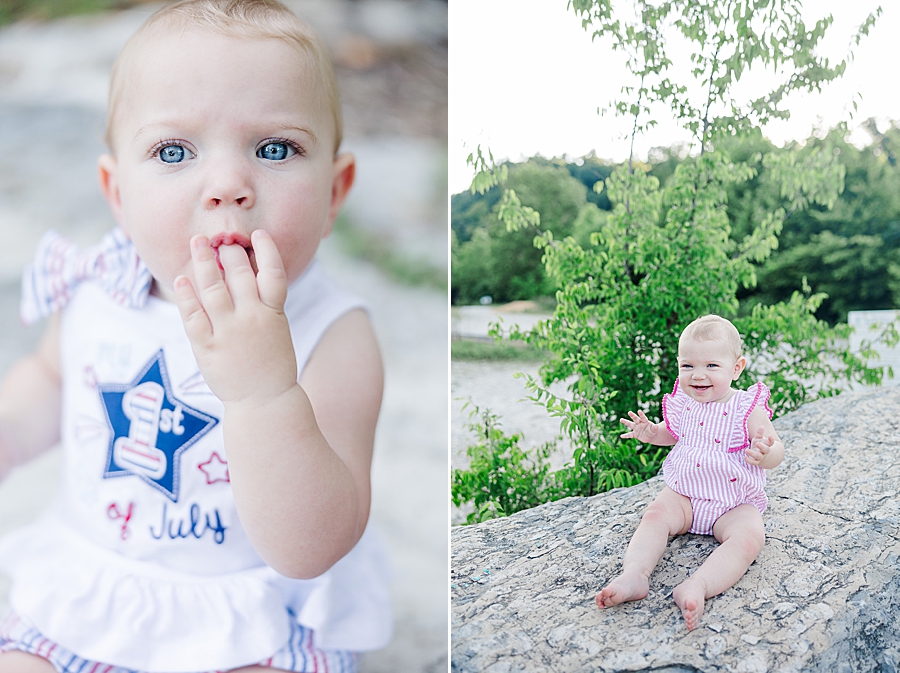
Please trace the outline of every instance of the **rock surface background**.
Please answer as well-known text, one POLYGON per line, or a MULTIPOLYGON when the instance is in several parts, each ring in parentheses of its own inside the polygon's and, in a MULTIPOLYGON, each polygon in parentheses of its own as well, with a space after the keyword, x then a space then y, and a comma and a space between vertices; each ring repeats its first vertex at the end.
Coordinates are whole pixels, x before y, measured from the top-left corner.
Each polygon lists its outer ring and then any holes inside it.
POLYGON ((737 585, 707 602, 699 628, 689 633, 672 598, 672 589, 703 563, 717 544, 713 538, 688 534, 672 540, 652 578, 648 598, 601 611, 594 606, 594 595, 620 571, 623 554, 645 508, 663 486, 661 476, 629 489, 620 489, 589 498, 571 498, 475 526, 454 528, 451 535, 451 670, 461 672, 671 671, 806 672, 896 671, 900 666, 900 565, 900 501, 900 388, 884 388, 820 400, 774 421, 788 451, 784 463, 768 475, 769 508, 764 516, 767 538, 764 550, 737 585))

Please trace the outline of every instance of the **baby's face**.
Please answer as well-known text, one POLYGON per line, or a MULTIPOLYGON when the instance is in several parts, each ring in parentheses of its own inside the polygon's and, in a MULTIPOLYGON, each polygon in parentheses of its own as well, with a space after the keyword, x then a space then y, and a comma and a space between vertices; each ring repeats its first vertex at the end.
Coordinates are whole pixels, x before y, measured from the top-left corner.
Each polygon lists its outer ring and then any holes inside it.
POLYGON ((745 365, 744 357, 736 359, 724 339, 704 340, 687 340, 680 342, 678 359, 679 369, 679 387, 693 399, 699 402, 725 402, 731 395, 731 383, 738 378, 745 365))
POLYGON ((333 157, 335 126, 323 94, 315 82, 311 66, 297 50, 278 39, 239 39, 195 29, 172 30, 142 47, 129 71, 113 132, 116 157, 100 158, 100 181, 116 218, 132 240, 155 279, 155 292, 171 300, 173 280, 182 273, 194 281, 190 260, 189 240, 196 234, 248 246, 251 232, 262 227, 272 235, 282 256, 290 283, 300 276, 312 258, 322 237, 327 234, 353 178, 352 156, 333 157))

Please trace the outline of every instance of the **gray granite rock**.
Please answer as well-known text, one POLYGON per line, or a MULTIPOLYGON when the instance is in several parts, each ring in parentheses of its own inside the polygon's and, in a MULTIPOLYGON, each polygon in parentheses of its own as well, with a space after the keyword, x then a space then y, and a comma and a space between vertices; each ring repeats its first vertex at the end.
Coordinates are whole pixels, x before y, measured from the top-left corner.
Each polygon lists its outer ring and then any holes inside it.
POLYGON ((451 600, 452 670, 461 673, 604 671, 728 671, 733 673, 895 671, 900 667, 900 417, 900 388, 886 388, 819 400, 774 422, 788 450, 784 464, 769 473, 765 549, 736 586, 708 601, 699 628, 689 633, 672 598, 672 589, 698 567, 717 544, 712 537, 685 535, 674 539, 652 577, 648 598, 601 611, 594 604, 595 593, 620 572, 623 554, 645 507, 663 487, 662 478, 588 498, 571 498, 475 526, 453 528, 451 535, 451 600))

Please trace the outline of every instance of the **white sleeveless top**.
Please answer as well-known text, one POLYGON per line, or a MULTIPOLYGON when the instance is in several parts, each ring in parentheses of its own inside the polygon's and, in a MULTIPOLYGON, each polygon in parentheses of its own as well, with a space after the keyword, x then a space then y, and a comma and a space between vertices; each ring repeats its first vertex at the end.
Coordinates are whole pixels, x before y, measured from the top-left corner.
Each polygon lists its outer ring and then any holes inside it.
MULTIPOLYGON (((349 554, 317 579, 295 580, 279 575, 259 558, 243 530, 233 503, 222 431, 223 405, 207 387, 199 371, 175 305, 152 296, 139 311, 116 303, 94 282, 83 283, 61 315, 61 337, 63 465, 60 494, 41 520, 0 540, 0 569, 13 580, 9 598, 12 608, 49 638, 85 658, 138 670, 166 672, 228 669, 264 660, 287 642, 291 618, 314 630, 318 648, 359 651, 383 647, 390 638, 391 624, 385 556, 369 530, 349 554)), ((289 290, 286 308, 300 372, 327 328, 340 316, 362 304, 333 285, 315 262, 289 290)))

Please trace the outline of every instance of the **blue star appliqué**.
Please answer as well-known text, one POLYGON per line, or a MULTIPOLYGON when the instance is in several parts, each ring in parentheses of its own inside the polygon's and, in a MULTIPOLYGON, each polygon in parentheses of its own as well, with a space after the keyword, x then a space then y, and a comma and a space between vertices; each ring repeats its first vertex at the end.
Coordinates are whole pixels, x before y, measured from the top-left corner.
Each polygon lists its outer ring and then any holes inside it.
POLYGON ((136 475, 165 494, 175 503, 178 499, 181 454, 196 442, 217 423, 217 419, 187 405, 175 398, 169 381, 162 349, 147 364, 132 382, 124 384, 98 384, 97 388, 106 413, 111 435, 104 478, 136 475))

